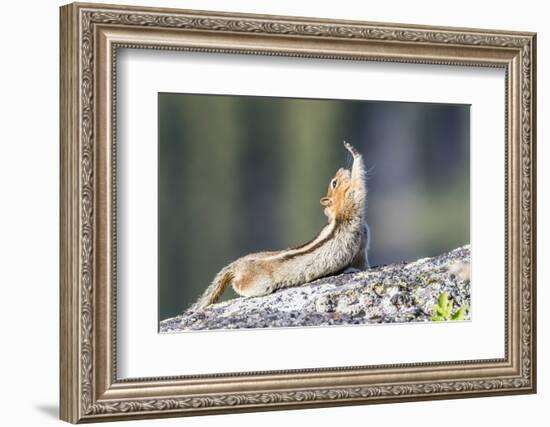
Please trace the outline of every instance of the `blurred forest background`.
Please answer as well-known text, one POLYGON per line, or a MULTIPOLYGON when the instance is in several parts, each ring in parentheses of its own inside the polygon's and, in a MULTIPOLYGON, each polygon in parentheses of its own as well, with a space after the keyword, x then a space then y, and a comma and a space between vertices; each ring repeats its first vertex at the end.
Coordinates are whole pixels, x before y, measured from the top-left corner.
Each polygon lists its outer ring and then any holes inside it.
MULTIPOLYGON (((470 242, 470 196, 469 188, 470 128, 468 105, 284 98, 159 93, 159 114, 159 320, 179 314, 195 301, 220 269, 237 258, 252 252, 281 249, 303 243, 314 237, 326 222, 319 200, 326 192, 330 180, 338 168, 350 166, 351 158, 343 147, 342 140, 350 141, 363 154, 370 172, 368 180, 368 221, 371 232, 370 264, 374 266, 435 255, 470 242)), ((223 299, 237 296, 230 288, 223 299)))

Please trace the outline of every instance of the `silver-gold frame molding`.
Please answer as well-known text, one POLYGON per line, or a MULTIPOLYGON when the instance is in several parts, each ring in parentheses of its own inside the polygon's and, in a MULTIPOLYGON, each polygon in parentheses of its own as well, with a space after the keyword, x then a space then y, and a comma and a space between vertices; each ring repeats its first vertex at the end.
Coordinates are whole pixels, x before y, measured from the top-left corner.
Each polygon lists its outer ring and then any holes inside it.
POLYGON ((60 270, 60 417, 72 423, 80 422, 298 408, 527 393, 536 392, 535 285, 536 270, 535 101, 535 37, 533 33, 314 19, 91 4, 70 4, 60 9, 60 135, 61 141, 60 270), (117 47, 305 57, 366 61, 383 61, 504 68, 507 76, 502 96, 506 99, 505 184, 506 189, 505 228, 505 332, 504 359, 299 370, 161 378, 117 379, 116 368, 116 67, 117 47))

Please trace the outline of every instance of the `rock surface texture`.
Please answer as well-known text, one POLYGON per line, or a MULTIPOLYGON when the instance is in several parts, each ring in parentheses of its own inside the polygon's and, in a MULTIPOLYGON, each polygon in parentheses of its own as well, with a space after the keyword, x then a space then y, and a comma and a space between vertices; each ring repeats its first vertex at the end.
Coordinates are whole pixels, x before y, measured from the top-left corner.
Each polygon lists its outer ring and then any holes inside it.
POLYGON ((364 271, 328 277, 297 287, 284 289, 263 297, 239 298, 212 305, 201 312, 181 315, 161 321, 160 332, 176 332, 192 330, 203 330, 282 327, 372 324, 404 322, 431 322, 440 295, 446 292, 453 305, 453 313, 463 307, 465 321, 470 318, 470 246, 468 245, 435 257, 422 259, 412 262, 387 265, 364 271))

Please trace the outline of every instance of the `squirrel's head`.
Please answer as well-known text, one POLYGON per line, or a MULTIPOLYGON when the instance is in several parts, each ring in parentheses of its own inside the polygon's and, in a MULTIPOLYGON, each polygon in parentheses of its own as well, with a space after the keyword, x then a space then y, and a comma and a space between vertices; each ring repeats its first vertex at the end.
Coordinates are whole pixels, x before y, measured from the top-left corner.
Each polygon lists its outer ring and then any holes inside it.
POLYGON ((325 206, 324 212, 330 221, 340 214, 345 213, 348 203, 348 194, 350 193, 352 185, 351 177, 351 173, 348 169, 340 168, 330 182, 328 188, 327 195, 321 198, 320 201, 321 205, 325 206))
POLYGON ((337 218, 343 219, 356 216, 359 208, 364 214, 364 208, 366 201, 366 188, 364 175, 365 175, 363 160, 361 154, 350 144, 344 141, 344 146, 353 157, 353 164, 351 170, 340 168, 329 184, 327 195, 320 199, 320 203, 325 207, 324 212, 327 217, 331 221, 337 218))

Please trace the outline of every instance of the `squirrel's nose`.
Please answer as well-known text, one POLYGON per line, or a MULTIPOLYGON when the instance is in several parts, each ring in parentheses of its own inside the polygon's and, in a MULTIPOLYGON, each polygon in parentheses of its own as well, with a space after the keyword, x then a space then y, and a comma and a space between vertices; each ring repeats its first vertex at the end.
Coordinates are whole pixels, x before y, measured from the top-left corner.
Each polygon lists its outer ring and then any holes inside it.
POLYGON ((326 206, 330 205, 331 201, 332 200, 328 197, 324 197, 320 199, 320 201, 321 205, 326 206))

